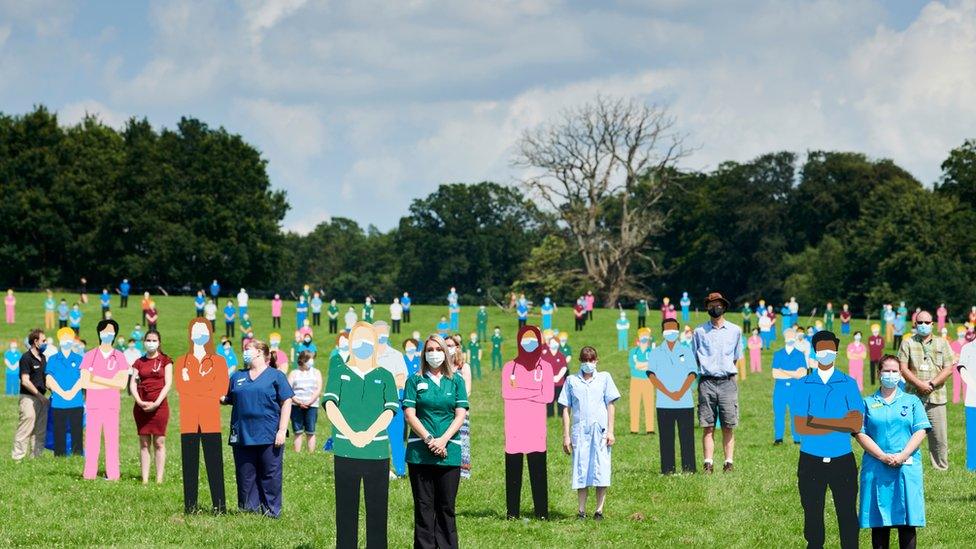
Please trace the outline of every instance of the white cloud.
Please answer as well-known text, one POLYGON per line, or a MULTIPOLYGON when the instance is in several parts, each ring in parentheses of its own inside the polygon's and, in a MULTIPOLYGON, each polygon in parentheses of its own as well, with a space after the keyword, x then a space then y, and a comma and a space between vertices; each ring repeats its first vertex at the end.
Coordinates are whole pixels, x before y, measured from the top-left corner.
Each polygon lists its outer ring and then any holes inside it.
POLYGON ((247 124, 248 119, 255 130, 254 137, 273 148, 276 155, 287 161, 305 162, 324 152, 328 142, 328 133, 317 107, 309 105, 290 105, 263 99, 245 99, 236 101, 236 107, 241 111, 242 123, 247 124))
POLYGON ((61 125, 73 125, 82 121, 86 115, 94 115, 103 123, 114 128, 122 128, 125 124, 129 117, 128 115, 118 112, 95 100, 89 99, 64 105, 58 112, 58 118, 61 125))

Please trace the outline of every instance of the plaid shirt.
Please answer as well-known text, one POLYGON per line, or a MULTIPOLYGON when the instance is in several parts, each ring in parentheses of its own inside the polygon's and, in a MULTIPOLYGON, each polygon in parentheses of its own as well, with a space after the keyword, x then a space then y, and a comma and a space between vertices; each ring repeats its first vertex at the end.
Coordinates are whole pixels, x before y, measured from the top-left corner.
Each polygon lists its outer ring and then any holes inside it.
MULTIPOLYGON (((899 347, 898 358, 903 363, 907 363, 910 369, 920 380, 925 381, 933 379, 945 368, 951 367, 955 364, 956 358, 947 341, 943 337, 932 336, 927 343, 922 336, 916 336, 904 339, 899 347)), ((916 394, 925 404, 944 404, 948 402, 946 388, 944 384, 927 395, 918 394, 915 387, 911 383, 906 383, 906 392, 916 394)))

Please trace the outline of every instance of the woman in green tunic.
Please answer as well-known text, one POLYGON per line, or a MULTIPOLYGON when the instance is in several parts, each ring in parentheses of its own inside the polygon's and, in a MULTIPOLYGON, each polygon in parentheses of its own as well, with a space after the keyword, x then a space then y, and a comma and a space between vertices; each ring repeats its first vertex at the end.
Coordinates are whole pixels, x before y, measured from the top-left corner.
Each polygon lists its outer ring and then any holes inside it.
POLYGON ((418 373, 409 377, 405 387, 403 404, 406 420, 412 430, 408 439, 406 459, 409 465, 409 475, 413 495, 415 524, 414 547, 425 548, 458 548, 458 538, 455 520, 455 503, 461 475, 461 439, 459 431, 465 420, 468 404, 465 381, 451 366, 445 341, 439 335, 431 335, 425 343, 418 373))

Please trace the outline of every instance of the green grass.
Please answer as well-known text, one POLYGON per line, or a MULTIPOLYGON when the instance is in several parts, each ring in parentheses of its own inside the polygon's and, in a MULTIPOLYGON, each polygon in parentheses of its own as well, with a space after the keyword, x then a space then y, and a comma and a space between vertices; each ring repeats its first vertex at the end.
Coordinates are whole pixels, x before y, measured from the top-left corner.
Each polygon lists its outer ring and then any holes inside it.
MULTIPOLYGON (((574 351, 589 343, 601 352, 600 368, 611 372, 624 395, 617 409, 617 442, 613 456, 613 482, 602 523, 575 521, 576 495, 570 488, 569 458, 562 453, 559 423, 551 419, 548 462, 551 521, 504 521, 503 417, 498 375, 485 360, 483 380, 475 382, 471 413, 473 478, 462 483, 457 504, 459 534, 462 545, 476 547, 662 547, 802 547, 802 519, 795 474, 798 450, 793 444, 772 447, 770 352, 764 353, 764 372, 741 383, 741 423, 737 431, 736 470, 733 474, 660 476, 657 437, 628 434, 628 371, 624 352, 616 352, 615 311, 598 310, 583 334, 569 333, 574 351)), ((179 398, 173 395, 166 480, 162 486, 142 486, 139 481, 138 442, 131 414, 131 398, 124 398, 122 416, 122 481, 83 481, 81 458, 55 459, 51 453, 16 465, 8 456, 0 458, 1 545, 222 546, 329 546, 334 544, 334 494, 331 453, 295 454, 289 450, 284 463, 284 509, 279 521, 232 512, 225 516, 183 515, 177 415, 179 398)), ((971 547, 973 504, 976 500, 976 478, 964 469, 963 407, 949 405, 951 471, 938 474, 926 465, 925 479, 928 526, 920 532, 920 545, 928 547, 971 547)), ((185 324, 194 313, 191 297, 157 297, 164 348, 172 357, 185 352, 185 324)), ((389 538, 393 547, 410 547, 412 540, 412 500, 408 480, 392 482, 390 492, 389 538)), ((17 325, 0 324, 0 337, 22 339, 30 328, 43 325, 42 294, 18 294, 17 325)), ((430 332, 447 307, 414 307, 413 320, 403 331, 430 332)), ((6 437, 8 453, 17 419, 17 398, 0 398, 0 432, 6 437)), ((270 331, 270 302, 252 299, 250 308, 256 334, 264 339, 270 331)), ((515 318, 493 308, 488 322, 502 326, 509 355, 516 326, 515 318)), ((82 336, 94 342, 94 326, 99 315, 97 296, 91 296, 82 326, 82 336)), ((129 309, 113 311, 126 334, 139 319, 139 297, 133 297, 129 309)), ((229 507, 236 507, 232 457, 229 449, 224 451, 226 487, 229 507)), ((829 545, 837 545, 837 528, 830 502, 826 518, 829 545)), ((572 330, 572 311, 568 307, 558 310, 555 326, 572 330)), ((474 328, 475 307, 465 307, 461 319, 465 332, 474 328)), ((523 487, 523 514, 532 516, 527 478, 523 487)), ((317 341, 321 349, 332 349, 323 327, 317 341)), ((285 327, 294 325, 294 307, 286 307, 285 327)), ((659 316, 653 313, 648 320, 659 340, 659 316)), ((210 498, 201 472, 201 503, 210 498)), ((378 306, 378 319, 387 318, 386 306, 378 306)), ((700 440, 696 432, 698 462, 702 459, 700 440)), ((869 532, 862 531, 862 544, 869 545, 869 532)), ((328 430, 320 418, 319 433, 328 430)), ((854 327, 864 330, 863 320, 854 327)))

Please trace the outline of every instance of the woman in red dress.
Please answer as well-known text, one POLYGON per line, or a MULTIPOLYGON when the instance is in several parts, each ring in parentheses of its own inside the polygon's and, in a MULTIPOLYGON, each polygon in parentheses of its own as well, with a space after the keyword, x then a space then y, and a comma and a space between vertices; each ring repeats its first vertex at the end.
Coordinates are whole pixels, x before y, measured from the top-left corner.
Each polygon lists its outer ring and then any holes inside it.
POLYGON ((158 332, 151 330, 144 337, 145 355, 136 360, 133 366, 133 374, 130 380, 130 390, 135 400, 133 414, 140 439, 140 458, 142 482, 148 484, 150 464, 150 446, 154 448, 157 484, 162 483, 165 464, 165 438, 169 415, 169 407, 166 399, 173 383, 173 361, 160 350, 161 339, 158 332))

